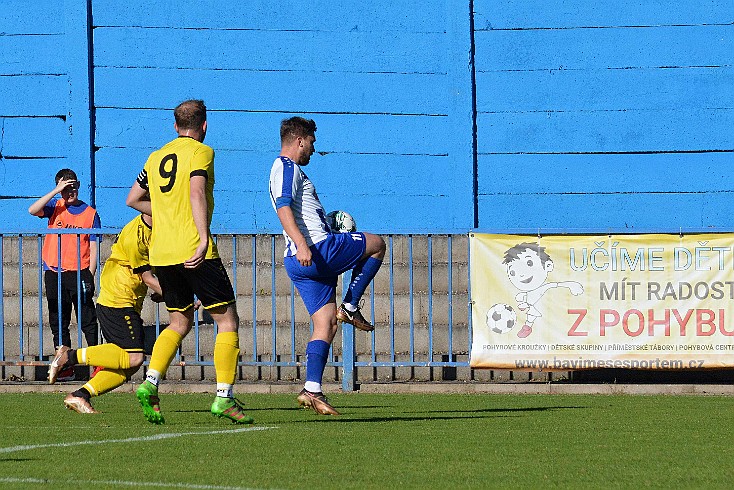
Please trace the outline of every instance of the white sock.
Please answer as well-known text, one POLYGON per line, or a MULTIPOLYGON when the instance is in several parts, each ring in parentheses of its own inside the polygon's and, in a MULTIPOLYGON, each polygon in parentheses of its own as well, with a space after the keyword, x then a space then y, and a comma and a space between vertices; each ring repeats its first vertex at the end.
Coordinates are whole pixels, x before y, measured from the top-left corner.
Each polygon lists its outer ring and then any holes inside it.
POLYGON ((306 381, 303 388, 312 393, 319 393, 322 391, 321 384, 317 382, 311 381, 306 381))
POLYGON ((146 381, 148 381, 154 385, 154 386, 158 387, 160 381, 161 375, 161 373, 155 370, 149 369, 146 373, 146 381))
POLYGON ((217 387, 216 396, 226 398, 233 398, 233 385, 224 383, 217 383, 217 387))

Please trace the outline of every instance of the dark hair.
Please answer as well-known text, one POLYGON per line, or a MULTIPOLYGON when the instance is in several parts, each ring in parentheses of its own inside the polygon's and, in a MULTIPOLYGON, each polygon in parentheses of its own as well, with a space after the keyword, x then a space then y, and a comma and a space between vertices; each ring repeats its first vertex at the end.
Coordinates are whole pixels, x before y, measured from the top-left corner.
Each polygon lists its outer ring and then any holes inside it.
POLYGON ((206 107, 203 101, 204 100, 192 99, 180 103, 174 110, 174 115, 176 123, 179 129, 200 129, 203 124, 206 120, 206 107))
POLYGON ((543 266, 547 262, 552 260, 549 255, 545 252, 545 248, 535 243, 525 242, 514 246, 506 251, 504 257, 503 264, 507 264, 517 259, 518 259, 520 253, 524 252, 526 250, 531 250, 537 253, 543 266))
POLYGON ((281 120, 280 135, 282 143, 287 143, 298 137, 302 137, 313 136, 316 130, 316 123, 311 119, 307 119, 295 116, 288 119, 281 120))
POLYGON ((72 170, 67 168, 63 168, 56 173, 55 180, 56 183, 63 179, 68 180, 78 180, 76 173, 72 170))

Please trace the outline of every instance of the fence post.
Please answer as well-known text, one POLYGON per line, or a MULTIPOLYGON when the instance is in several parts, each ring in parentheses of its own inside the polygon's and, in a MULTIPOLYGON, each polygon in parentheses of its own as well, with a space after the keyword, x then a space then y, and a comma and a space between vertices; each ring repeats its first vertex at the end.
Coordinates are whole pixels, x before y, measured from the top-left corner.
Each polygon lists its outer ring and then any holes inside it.
MULTIPOLYGON (((5 324, 4 311, 4 290, 5 292, 3 272, 4 254, 4 246, 3 248, 4 235, 0 234, 0 290, 2 290, 2 297, 0 297, 0 360, 5 360, 5 350, 4 339, 5 335, 4 328, 5 324)), ((22 331, 23 327, 21 323, 19 330, 22 331)), ((20 296, 22 296, 22 290, 20 290, 20 296)))
MULTIPOLYGON (((355 390, 356 369, 355 368, 356 357, 355 340, 355 330, 353 325, 342 322, 342 390, 346 392, 355 390)), ((342 275, 342 286, 343 294, 345 294, 351 279, 351 270, 342 275)), ((341 304, 341 299, 337 297, 337 305, 341 304)))

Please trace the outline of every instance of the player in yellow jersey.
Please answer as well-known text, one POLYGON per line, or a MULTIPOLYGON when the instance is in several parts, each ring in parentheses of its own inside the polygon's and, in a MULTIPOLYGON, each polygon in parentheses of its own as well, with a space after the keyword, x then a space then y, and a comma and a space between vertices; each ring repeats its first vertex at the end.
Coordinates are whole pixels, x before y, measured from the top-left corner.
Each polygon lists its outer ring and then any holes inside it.
POLYGON ((80 388, 66 396, 64 403, 67 408, 82 413, 97 413, 90 403, 90 398, 111 391, 124 383, 137 371, 144 361, 143 323, 140 315, 148 287, 160 298, 161 291, 157 278, 152 274, 148 253, 151 234, 151 216, 139 215, 127 224, 118 235, 111 249, 111 253, 102 270, 100 282, 100 294, 97 301, 97 314, 106 343, 86 348, 72 349, 63 345, 49 369, 49 383, 55 383, 60 372, 78 364, 103 367, 97 374, 80 388))
POLYGON ((178 137, 150 155, 128 195, 127 205, 152 216, 155 223, 150 244, 150 259, 161 285, 163 297, 170 316, 170 325, 161 332, 154 346, 146 379, 135 392, 148 422, 159 424, 165 422, 160 410, 158 394, 158 385, 174 357, 183 339, 192 328, 194 315, 194 295, 217 323, 218 329, 214 349, 214 363, 217 381, 216 397, 211 407, 212 414, 229 419, 236 423, 252 423, 253 419, 245 414, 241 405, 232 395, 239 353, 238 327, 239 323, 233 289, 209 230, 214 206, 213 194, 214 180, 214 150, 203 143, 207 130, 206 108, 202 100, 186 100, 174 109, 175 127, 178 137))

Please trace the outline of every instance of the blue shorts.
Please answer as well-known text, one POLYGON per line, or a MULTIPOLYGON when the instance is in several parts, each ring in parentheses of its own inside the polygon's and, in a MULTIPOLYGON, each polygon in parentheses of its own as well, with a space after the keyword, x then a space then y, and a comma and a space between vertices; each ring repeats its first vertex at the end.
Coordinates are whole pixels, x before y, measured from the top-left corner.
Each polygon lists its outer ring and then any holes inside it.
POLYGON ((284 262, 287 273, 298 290, 310 315, 312 315, 329 302, 335 297, 338 276, 344 272, 353 269, 359 262, 364 254, 366 247, 365 234, 358 232, 353 233, 345 233, 331 234, 324 240, 310 247, 312 254, 312 264, 307 267, 302 266, 294 256, 285 257, 284 262))

